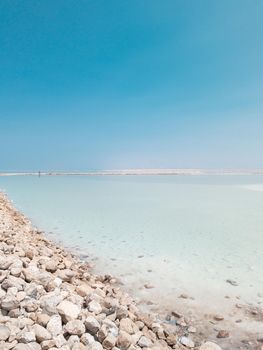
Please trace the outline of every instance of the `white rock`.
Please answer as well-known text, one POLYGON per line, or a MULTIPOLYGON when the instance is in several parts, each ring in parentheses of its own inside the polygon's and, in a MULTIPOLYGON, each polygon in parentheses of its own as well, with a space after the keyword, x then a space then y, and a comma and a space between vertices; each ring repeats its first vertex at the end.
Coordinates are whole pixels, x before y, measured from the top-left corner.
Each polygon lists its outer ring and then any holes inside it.
POLYGON ((46 313, 50 315, 56 314, 57 312, 57 307, 62 301, 63 300, 61 295, 56 294, 56 292, 50 292, 40 298, 40 303, 42 310, 46 313))
POLYGON ((15 309, 19 307, 19 302, 16 298, 11 296, 12 297, 6 297, 2 300, 1 304, 1 308, 8 311, 15 309))
POLYGON ((133 334, 139 331, 139 329, 137 325, 129 318, 122 318, 120 321, 120 330, 122 330, 128 333, 129 334, 133 334))
POLYGON ((47 330, 54 336, 56 336, 62 333, 62 321, 60 316, 58 315, 52 315, 47 325, 47 330))
POLYGON ((37 341, 40 342, 47 340, 50 340, 52 337, 51 333, 45 328, 37 324, 35 324, 33 329, 34 329, 35 334, 36 338, 37 341))
POLYGON ((119 349, 124 349, 124 350, 128 349, 131 344, 131 342, 132 340, 130 335, 124 331, 120 331, 119 334, 118 338, 117 339, 117 347, 121 348, 119 349))
POLYGON ((117 339, 116 337, 111 334, 109 334, 104 340, 102 344, 104 349, 110 350, 111 349, 115 346, 117 339))
POLYGON ((100 324, 96 318, 92 316, 88 316, 85 321, 85 325, 88 332, 89 331, 92 335, 93 333, 93 335, 97 333, 100 327, 100 324))
POLYGON ((102 308, 100 304, 97 301, 93 300, 88 304, 88 310, 91 312, 95 312, 93 313, 98 314, 102 312, 102 308))
POLYGON ((179 337, 179 342, 183 345, 189 348, 194 348, 194 346, 195 346, 193 341, 189 338, 184 336, 180 338, 179 337))
POLYGON ((151 346, 152 345, 152 341, 148 338, 144 336, 143 336, 139 339, 138 344, 139 346, 143 348, 145 347, 147 348, 151 346))
POLYGON ((54 337, 54 341, 57 348, 60 348, 66 344, 67 342, 63 335, 64 334, 59 334, 58 336, 54 337))
POLYGON ((81 342, 85 345, 89 345, 93 343, 94 341, 95 343, 95 341, 94 337, 90 334, 88 333, 84 333, 81 337, 81 342))
POLYGON ((80 341, 79 337, 76 335, 71 335, 68 339, 68 343, 71 348, 75 343, 79 343, 80 341))
POLYGON ((64 322, 68 322, 70 321, 78 318, 80 311, 81 311, 79 306, 72 303, 72 302, 65 300, 64 300, 57 306, 57 310, 58 312, 61 316, 64 322))
POLYGON ((209 341, 205 343, 200 346, 199 350, 222 350, 220 346, 215 343, 209 341))
POLYGON ((101 344, 98 342, 96 341, 92 343, 93 344, 87 345, 87 350, 103 350, 103 348, 101 344))
POLYGON ((78 320, 72 320, 67 323, 64 328, 66 332, 70 334, 71 335, 76 335, 80 336, 85 333, 85 327, 82 321, 78 320))
POLYGON ((25 329, 18 335, 18 339, 20 343, 26 343, 35 342, 36 340, 35 334, 32 330, 30 331, 25 329))
POLYGON ((1 255, 0 260, 0 270, 6 270, 13 264, 14 260, 12 257, 2 257, 1 255))
POLYGON ((34 350, 33 348, 28 345, 30 344, 26 344, 20 343, 16 345, 13 349, 14 350, 34 350))
POLYGON ((57 265, 56 261, 51 260, 47 262, 46 266, 45 266, 47 271, 50 272, 55 272, 57 269, 57 265))
POLYGON ((63 269, 65 270, 60 270, 58 276, 59 278, 65 282, 70 282, 73 277, 75 276, 75 272, 71 271, 73 270, 67 269, 63 269))
POLYGON ((8 339, 10 335, 10 330, 7 326, 3 325, 0 325, 0 341, 2 340, 4 341, 8 339))

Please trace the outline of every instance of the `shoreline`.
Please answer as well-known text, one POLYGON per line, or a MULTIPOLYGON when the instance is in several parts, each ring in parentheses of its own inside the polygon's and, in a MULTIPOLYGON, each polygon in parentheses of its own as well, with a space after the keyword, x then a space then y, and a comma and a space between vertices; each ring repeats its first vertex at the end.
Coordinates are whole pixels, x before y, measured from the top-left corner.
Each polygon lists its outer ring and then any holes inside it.
POLYGON ((71 171, 67 172, 59 171, 44 171, 22 172, 0 172, 0 176, 161 176, 172 175, 176 176, 179 175, 188 176, 213 175, 217 176, 221 175, 223 176, 230 175, 263 175, 263 169, 214 169, 192 168, 176 168, 174 169, 118 169, 108 170, 86 171, 71 171))
MULTIPOLYGON (((59 303, 46 310, 41 303, 36 310, 28 305, 32 304, 32 297, 25 296, 14 309, 5 310, 4 314, 13 316, 17 312, 15 316, 8 319, 6 315, 1 316, 0 324, 7 324, 13 319, 17 320, 23 314, 34 323, 26 326, 30 332, 35 332, 31 329, 36 327, 38 316, 48 314, 49 319, 61 317, 64 329, 55 337, 60 337, 60 341, 69 341, 68 333, 64 330, 67 325, 63 312, 59 313, 57 309, 63 301, 78 304, 79 315, 71 321, 81 321, 86 329, 81 335, 70 334, 79 338, 74 338, 79 345, 75 349, 82 349, 82 345, 90 349, 102 349, 100 343, 102 343, 104 349, 150 349, 154 350, 161 349, 220 349, 208 344, 206 348, 201 345, 209 338, 204 332, 204 328, 196 329, 192 320, 187 319, 173 311, 161 319, 159 315, 153 313, 146 315, 140 311, 136 304, 126 292, 121 288, 116 279, 109 275, 99 276, 94 274, 88 262, 81 261, 71 253, 47 239, 45 235, 32 227, 31 222, 15 209, 5 195, 0 192, 0 211, 1 219, 0 230, 1 236, 0 267, 7 259, 14 262, 6 269, 0 269, 2 284, 9 278, 11 285, 6 294, 0 293, 1 307, 9 292, 14 299, 23 292, 24 286, 28 284, 37 283, 40 288, 46 290, 44 294, 40 296, 40 300, 59 299, 59 303), (88 317, 95 317, 100 327, 94 335, 93 343, 84 345, 80 338, 88 332, 84 320, 88 317), (14 285, 14 279, 24 279, 22 291, 14 285), (111 332, 105 330, 105 319, 116 330, 111 332), (46 286, 40 280, 38 274, 43 275, 44 280, 49 279, 46 286), (118 308, 122 309, 124 316, 118 317, 118 308), (99 332, 102 328, 107 334, 99 337, 99 332), (90 304, 97 306, 97 312, 90 308, 90 304), (119 343, 125 340, 126 345, 121 348, 119 343), (107 315, 110 308, 114 308, 114 312, 107 315), (111 340, 111 346, 107 342, 111 340), (27 274, 31 275, 28 280, 27 274)), ((250 347, 244 347, 243 349, 260 349, 260 343, 252 343, 250 347)), ((218 340, 224 350, 230 347, 224 347, 224 338, 218 340)), ((53 347, 61 343, 53 344, 52 348, 71 349, 66 347, 53 347)), ((232 343, 231 349, 241 349, 232 343)), ((16 349, 16 345, 5 349, 16 349)), ((44 349, 41 344, 36 349, 44 349)), ((29 343, 39 344, 39 342, 30 341, 29 343)), ((12 340, 20 342, 21 338, 12 340)), ((43 328, 48 327, 48 321, 43 328)), ((231 338, 226 341, 231 343, 231 338)), ((224 330, 219 328, 218 332, 224 330)))

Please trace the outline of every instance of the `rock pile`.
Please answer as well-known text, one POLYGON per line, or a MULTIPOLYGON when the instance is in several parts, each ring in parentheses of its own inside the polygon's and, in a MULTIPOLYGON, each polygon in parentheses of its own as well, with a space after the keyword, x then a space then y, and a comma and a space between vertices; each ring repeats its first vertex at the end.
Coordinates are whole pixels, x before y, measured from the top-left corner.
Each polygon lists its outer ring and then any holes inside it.
MULTIPOLYGON (((115 279, 108 275, 104 276, 99 276, 92 274, 88 263, 79 260, 63 249, 50 242, 39 232, 33 229, 29 221, 14 209, 3 194, 0 195, 0 349, 27 350, 99 350, 103 349, 110 350, 134 350, 138 349, 155 350, 198 348, 189 335, 194 326, 165 322, 161 322, 156 316, 141 313, 132 298, 117 285, 115 279)), ((200 349, 209 350, 220 349, 217 345, 210 343, 202 344, 200 349)))

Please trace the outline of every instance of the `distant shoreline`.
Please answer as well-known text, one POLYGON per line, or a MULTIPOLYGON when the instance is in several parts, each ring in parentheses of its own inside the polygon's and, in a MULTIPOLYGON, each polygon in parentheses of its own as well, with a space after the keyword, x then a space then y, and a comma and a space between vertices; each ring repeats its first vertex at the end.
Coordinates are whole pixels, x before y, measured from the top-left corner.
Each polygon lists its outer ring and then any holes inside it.
POLYGON ((192 176, 203 175, 263 175, 263 169, 124 169, 122 170, 104 170, 98 171, 76 172, 61 172, 57 171, 45 172, 47 171, 39 172, 0 172, 0 176, 126 176, 130 175, 135 176, 142 176, 146 175, 150 176, 163 175, 188 175, 192 176))

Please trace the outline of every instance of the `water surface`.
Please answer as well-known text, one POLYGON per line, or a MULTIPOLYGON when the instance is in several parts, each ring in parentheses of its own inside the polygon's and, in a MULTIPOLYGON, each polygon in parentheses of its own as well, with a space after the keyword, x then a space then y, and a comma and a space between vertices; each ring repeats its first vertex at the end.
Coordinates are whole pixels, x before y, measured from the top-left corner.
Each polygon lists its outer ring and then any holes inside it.
POLYGON ((6 191, 17 207, 30 217, 34 224, 49 233, 50 237, 93 258, 97 257, 96 268, 99 272, 111 273, 121 278, 141 298, 154 297, 154 293, 164 300, 171 302, 183 292, 187 292, 199 302, 212 304, 228 295, 237 296, 243 301, 255 303, 259 301, 259 295, 263 293, 263 256, 262 252, 263 240, 263 175, 252 176, 203 176, 74 176, 40 177, 30 176, 0 177, 0 188, 6 191), (226 282, 227 278, 239 283, 236 287, 226 282), (156 288, 150 289, 144 288, 145 283, 151 284, 156 288))

